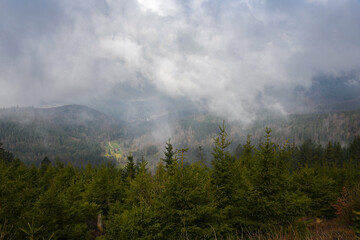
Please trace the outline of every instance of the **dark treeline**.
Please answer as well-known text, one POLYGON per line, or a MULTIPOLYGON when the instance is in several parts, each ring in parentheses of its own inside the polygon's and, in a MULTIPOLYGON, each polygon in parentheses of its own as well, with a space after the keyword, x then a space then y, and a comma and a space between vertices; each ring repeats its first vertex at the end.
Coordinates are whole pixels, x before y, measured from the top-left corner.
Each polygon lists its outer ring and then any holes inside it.
POLYGON ((0 141, 4 142, 5 147, 13 152, 25 163, 30 164, 32 163, 39 166, 43 158, 47 156, 53 159, 57 159, 63 162, 68 162, 78 166, 84 163, 90 163, 94 165, 108 161, 103 155, 103 150, 101 144, 93 138, 101 133, 97 132, 88 127, 80 125, 63 125, 46 121, 31 122, 26 124, 15 122, 0 120, 0 141))
POLYGON ((337 218, 357 231, 360 231, 360 166, 360 137, 355 138, 347 149, 336 143, 330 143, 324 147, 315 144, 311 141, 306 141, 299 148, 285 143, 282 147, 271 141, 271 131, 267 129, 263 142, 257 146, 252 145, 250 137, 244 145, 239 146, 234 155, 228 152, 229 141, 223 125, 212 149, 211 167, 207 166, 201 155, 197 161, 186 158, 187 149, 174 149, 169 141, 166 145, 164 156, 153 173, 148 171, 146 159, 135 162, 131 154, 124 169, 111 164, 96 166, 89 165, 79 168, 56 161, 53 165, 48 158, 44 159, 39 167, 27 166, 15 159, 12 154, 0 147, 0 239, 95 239, 177 239, 240 239, 257 232, 265 233, 279 229, 307 234, 307 227, 310 223, 309 219, 316 217, 323 219, 337 218))

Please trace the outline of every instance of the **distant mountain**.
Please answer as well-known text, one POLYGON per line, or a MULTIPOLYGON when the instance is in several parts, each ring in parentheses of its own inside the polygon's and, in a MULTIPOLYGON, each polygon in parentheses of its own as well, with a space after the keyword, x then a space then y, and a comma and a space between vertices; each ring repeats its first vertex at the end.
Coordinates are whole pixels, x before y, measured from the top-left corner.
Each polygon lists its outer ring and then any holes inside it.
POLYGON ((78 105, 68 105, 66 106, 47 108, 21 108, 17 107, 13 108, 0 109, 0 140, 6 148, 13 152, 24 161, 37 164, 46 156, 54 160, 69 161, 76 163, 81 163, 90 162, 97 163, 105 160, 101 143, 110 137, 119 136, 121 127, 111 118, 104 114, 89 107, 78 105))
MULTIPOLYGON (((98 111, 88 107, 79 105, 69 105, 53 108, 14 108, 0 109, 0 141, 8 149, 25 162, 39 164, 46 155, 52 160, 58 159, 65 162, 71 162, 78 165, 88 162, 97 164, 112 158, 124 163, 128 154, 132 153, 136 160, 144 156, 152 167, 162 156, 165 143, 170 138, 175 148, 189 148, 188 160, 196 160, 201 153, 210 160, 212 145, 223 119, 202 112, 186 114, 161 116, 134 121, 120 122, 98 111)), ((255 145, 263 139, 265 127, 269 127, 273 130, 272 135, 273 140, 281 144, 287 140, 291 143, 299 144, 308 139, 324 145, 329 141, 336 141, 344 145, 348 144, 356 135, 360 135, 360 110, 342 112, 302 114, 292 115, 285 117, 275 117, 270 115, 245 126, 238 122, 225 122, 230 139, 234 140, 229 151, 234 151, 238 144, 243 144, 248 134, 252 136, 255 145)))
POLYGON ((113 119, 106 115, 94 109, 81 105, 65 105, 65 106, 46 108, 20 107, 16 107, 0 109, 0 119, 16 121, 24 123, 38 120, 45 121, 55 121, 59 123, 66 124, 80 125, 89 124, 101 124, 106 125, 113 122, 113 119))
MULTIPOLYGON (((299 145, 308 139, 324 146, 330 141, 332 142, 336 141, 345 146, 351 142, 355 136, 360 135, 360 110, 350 111, 324 113, 296 114, 279 117, 269 116, 245 126, 239 122, 234 122, 226 121, 225 123, 228 134, 233 143, 229 147, 230 152, 234 151, 238 145, 246 142, 247 135, 251 135, 252 140, 255 145, 262 141, 265 134, 265 128, 268 127, 272 129, 272 140, 277 143, 283 144, 287 141, 291 144, 299 145)), ((200 146, 203 155, 207 156, 208 162, 211 158, 211 147, 222 123, 222 118, 206 115, 188 116, 169 122, 164 122, 146 130, 134 137, 132 143, 128 148, 136 158, 140 158, 143 154, 150 162, 155 162, 159 160, 163 153, 165 143, 170 137, 173 144, 174 148, 190 148, 187 155, 189 160, 196 160, 200 154, 200 146), (147 148, 155 149, 155 145, 159 152, 148 154, 147 148)))
POLYGON ((308 111, 317 112, 322 112, 324 113, 337 111, 336 112, 355 110, 360 109, 360 71, 350 71, 352 72, 340 73, 333 75, 321 75, 317 76, 312 79, 312 84, 310 88, 306 90, 300 87, 295 91, 294 95, 301 96, 300 99, 307 108, 308 111))
POLYGON ((360 135, 360 110, 355 110, 351 111, 331 112, 324 113, 296 114, 283 118, 275 118, 256 123, 247 131, 253 135, 254 139, 260 139, 264 134, 263 130, 265 126, 270 127, 273 132, 273 139, 277 142, 282 143, 287 140, 291 143, 300 144, 305 140, 310 139, 320 144, 324 145, 331 141, 337 141, 343 146, 348 144, 352 141, 354 137, 360 135))

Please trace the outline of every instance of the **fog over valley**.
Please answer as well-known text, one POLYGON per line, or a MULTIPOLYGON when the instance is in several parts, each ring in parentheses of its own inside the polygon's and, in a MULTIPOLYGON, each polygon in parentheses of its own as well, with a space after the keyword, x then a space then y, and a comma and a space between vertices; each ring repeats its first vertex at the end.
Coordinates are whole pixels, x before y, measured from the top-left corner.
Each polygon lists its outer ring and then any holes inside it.
POLYGON ((0 0, 0 240, 48 239, 127 240, 169 239, 190 240, 202 239, 273 240, 360 240, 360 0, 64 0, 0 0))
POLYGON ((358 26, 360 5, 359 1, 324 1, 320 0, 296 1, 217 1, 213 0, 167 1, 51 1, 39 0, 34 2, 5 0, 0 3, 0 99, 1 107, 22 106, 44 107, 71 104, 84 104, 114 116, 120 116, 127 120, 152 118, 166 114, 192 110, 205 111, 220 117, 238 121, 247 124, 257 119, 264 111, 282 115, 313 111, 348 109, 359 105, 360 30, 358 26))

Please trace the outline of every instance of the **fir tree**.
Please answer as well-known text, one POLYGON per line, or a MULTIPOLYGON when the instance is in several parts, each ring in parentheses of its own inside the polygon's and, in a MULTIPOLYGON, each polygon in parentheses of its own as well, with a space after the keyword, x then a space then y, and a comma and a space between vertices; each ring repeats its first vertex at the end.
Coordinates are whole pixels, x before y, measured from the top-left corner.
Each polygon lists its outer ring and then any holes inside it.
POLYGON ((125 167, 125 171, 127 175, 130 179, 134 179, 136 171, 136 168, 132 154, 129 154, 127 157, 127 163, 125 167))
POLYGON ((350 145, 349 149, 350 157, 356 164, 359 164, 360 162, 360 136, 356 136, 350 145))
POLYGON ((206 159, 203 147, 200 145, 199 146, 197 150, 197 155, 196 157, 199 162, 204 162, 205 164, 206 159))
POLYGON ((225 128, 225 124, 223 121, 223 125, 219 127, 220 131, 219 135, 215 139, 215 145, 212 152, 213 156, 212 164, 213 168, 212 173, 212 182, 213 186, 216 190, 216 194, 218 199, 225 205, 230 198, 231 192, 231 186, 230 165, 232 161, 232 155, 227 151, 227 147, 232 143, 227 139, 228 135, 225 128))
POLYGON ((218 135, 215 139, 215 145, 213 148, 212 156, 213 154, 211 177, 211 182, 212 190, 215 196, 217 207, 217 212, 218 230, 219 234, 224 234, 232 232, 230 215, 233 207, 232 203, 233 199, 233 188, 234 190, 232 170, 233 160, 231 154, 227 150, 227 149, 231 143, 228 139, 228 135, 225 128, 225 123, 223 122, 222 126, 218 127, 220 131, 218 135))
POLYGON ((257 229, 261 228, 266 229, 273 225, 279 224, 284 225, 289 224, 304 214, 308 206, 309 199, 302 193, 292 191, 290 183, 290 173, 286 165, 285 161, 291 154, 287 145, 281 148, 272 142, 270 136, 271 130, 266 128, 265 142, 260 145, 254 157, 254 161, 250 163, 252 166, 248 170, 245 183, 243 189, 238 190, 237 195, 238 202, 237 203, 239 214, 238 219, 238 223, 251 229, 257 229))
POLYGON ((311 200, 309 203, 309 208, 306 213, 311 216, 324 217, 332 217, 334 214, 334 210, 333 205, 338 195, 336 189, 335 181, 331 178, 327 176, 316 173, 315 168, 310 168, 306 165, 293 175, 292 183, 296 190, 306 194, 307 197, 311 200))
POLYGON ((175 153, 173 149, 173 147, 171 143, 170 138, 169 139, 167 143, 166 144, 166 148, 165 146, 166 151, 164 151, 165 158, 164 158, 161 160, 165 162, 165 165, 166 169, 170 169, 168 168, 173 164, 175 160, 174 157, 175 153))

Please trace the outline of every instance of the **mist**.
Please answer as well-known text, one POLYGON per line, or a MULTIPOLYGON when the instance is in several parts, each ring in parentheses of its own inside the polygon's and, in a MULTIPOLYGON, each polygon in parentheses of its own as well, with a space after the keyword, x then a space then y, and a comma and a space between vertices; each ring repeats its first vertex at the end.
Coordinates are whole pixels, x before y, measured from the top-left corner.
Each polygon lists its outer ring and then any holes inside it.
MULTIPOLYGON (((128 121, 173 115, 186 111, 206 111, 231 120, 248 123, 257 119, 265 112, 283 115, 316 109, 319 96, 327 89, 331 91, 341 86, 359 89, 360 51, 360 2, 347 0, 269 1, 217 1, 213 0, 105 1, 92 0, 88 1, 20 1, 2 0, 0 4, 0 95, 1 108, 17 105, 41 107, 68 104, 84 104, 114 115, 119 115, 128 121), (333 88, 325 88, 335 77, 341 83, 333 88), (318 76, 327 76, 320 81, 318 76)), ((343 97, 349 92, 343 91, 343 97)), ((360 100, 354 97, 356 104, 360 100)))

